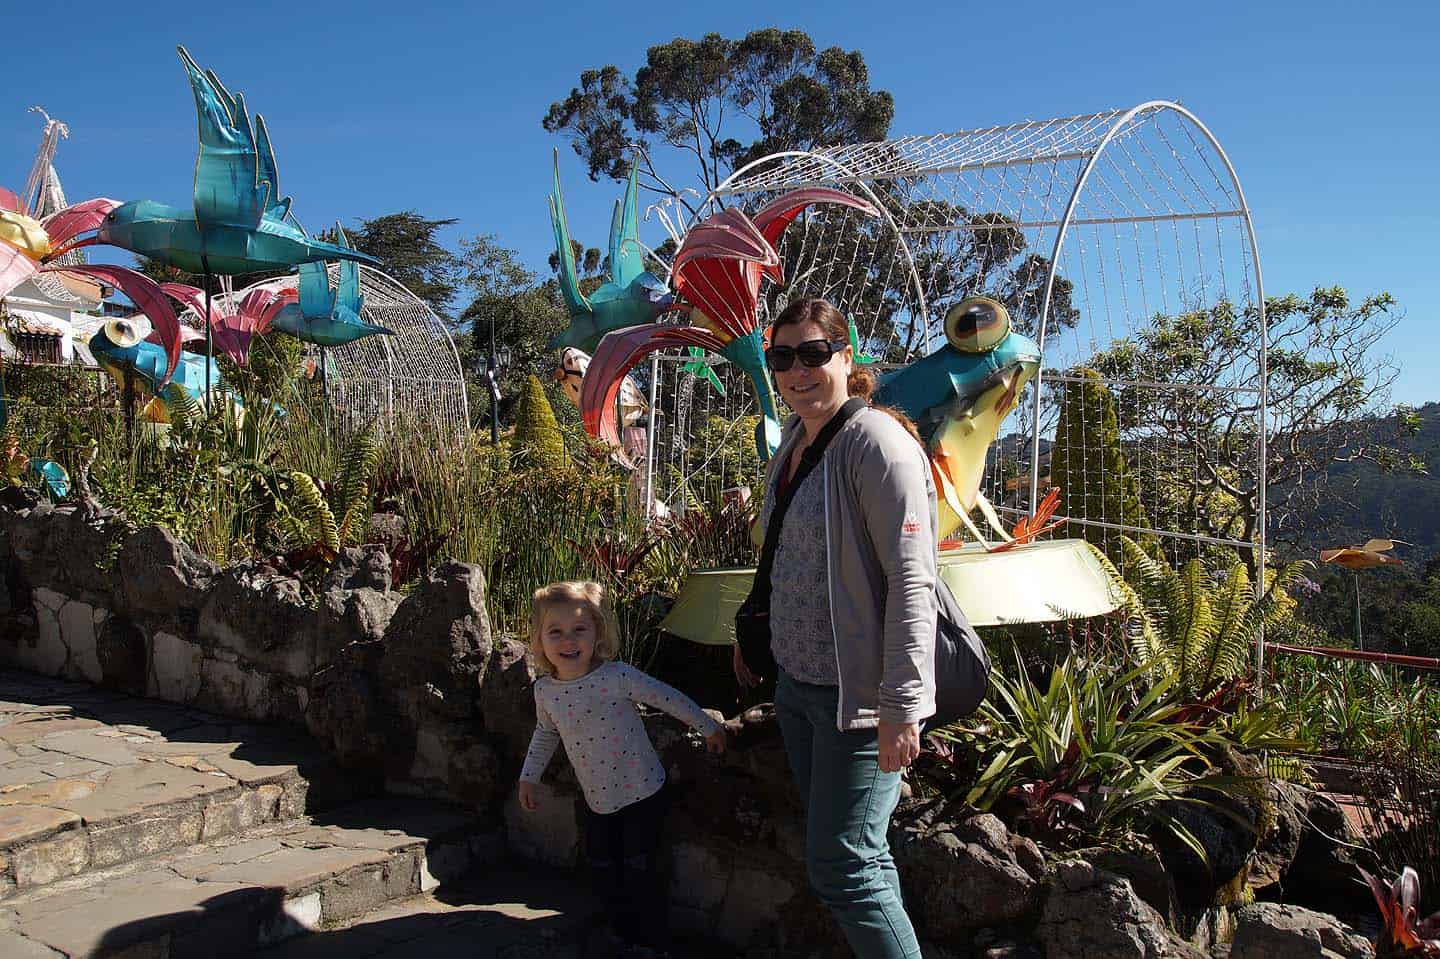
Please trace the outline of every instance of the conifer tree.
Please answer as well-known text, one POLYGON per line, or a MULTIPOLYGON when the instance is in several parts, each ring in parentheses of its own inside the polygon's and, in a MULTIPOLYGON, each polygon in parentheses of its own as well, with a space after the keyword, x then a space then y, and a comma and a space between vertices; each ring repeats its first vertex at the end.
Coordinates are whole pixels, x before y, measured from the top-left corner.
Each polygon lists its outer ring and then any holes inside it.
POLYGON ((561 431, 543 386, 537 376, 532 374, 527 377, 517 405, 515 426, 511 441, 511 453, 525 466, 556 468, 566 465, 568 457, 561 431))
MULTIPOLYGON (((1052 483, 1061 488, 1061 513, 1077 520, 1090 520, 1136 527, 1149 527, 1139 501, 1135 480, 1121 448, 1116 410, 1112 395, 1097 371, 1081 368, 1072 373, 1084 382, 1068 380, 1064 382, 1061 409, 1051 460, 1052 483)), ((1113 562, 1122 563, 1121 530, 1076 523, 1069 534, 1082 537, 1103 551, 1113 562)))

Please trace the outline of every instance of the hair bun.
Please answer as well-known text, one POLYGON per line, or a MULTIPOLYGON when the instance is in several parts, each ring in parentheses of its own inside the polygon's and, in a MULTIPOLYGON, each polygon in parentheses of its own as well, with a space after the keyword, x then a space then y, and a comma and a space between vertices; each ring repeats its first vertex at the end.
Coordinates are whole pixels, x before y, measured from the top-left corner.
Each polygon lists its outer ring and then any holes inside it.
POLYGON ((872 372, 866 369, 856 368, 849 375, 847 379, 847 387, 848 395, 852 397, 859 397, 869 402, 876 389, 876 377, 872 372))

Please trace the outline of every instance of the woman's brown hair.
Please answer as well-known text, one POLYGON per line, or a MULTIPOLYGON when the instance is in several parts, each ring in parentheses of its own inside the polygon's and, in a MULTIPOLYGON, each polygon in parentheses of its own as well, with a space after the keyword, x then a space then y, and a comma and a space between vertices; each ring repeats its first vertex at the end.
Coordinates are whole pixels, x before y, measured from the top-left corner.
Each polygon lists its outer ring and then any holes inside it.
MULTIPOLYGON (((799 325, 809 322, 815 323, 821 327, 827 340, 849 342, 849 324, 845 317, 834 305, 821 298, 810 298, 791 302, 771 324, 771 342, 776 331, 785 325, 799 325)), ((868 402, 875 389, 876 381, 872 373, 855 365, 847 380, 847 391, 850 396, 863 398, 868 402)))

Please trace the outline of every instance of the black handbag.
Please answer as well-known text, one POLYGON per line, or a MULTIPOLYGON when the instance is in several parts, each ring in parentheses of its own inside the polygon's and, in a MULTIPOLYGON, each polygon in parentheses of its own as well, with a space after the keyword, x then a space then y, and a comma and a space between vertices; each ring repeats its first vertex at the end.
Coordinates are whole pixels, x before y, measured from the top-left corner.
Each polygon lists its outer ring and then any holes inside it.
MULTIPOLYGON (((810 471, 816 466, 832 438, 857 410, 868 406, 863 398, 851 398, 835 413, 812 442, 803 452, 795 473, 782 494, 777 498, 766 528, 766 533, 750 593, 735 613, 735 634, 742 658, 752 672, 761 677, 775 677, 778 668, 771 649, 770 607, 771 589, 770 578, 784 516, 795 494, 810 471)), ((777 468, 784 470, 786 464, 780 463, 777 468)))
POLYGON ((935 660, 936 713, 924 721, 926 729, 934 729, 951 724, 969 716, 979 708, 987 693, 991 664, 983 642, 969 623, 949 587, 937 574, 937 628, 935 660))

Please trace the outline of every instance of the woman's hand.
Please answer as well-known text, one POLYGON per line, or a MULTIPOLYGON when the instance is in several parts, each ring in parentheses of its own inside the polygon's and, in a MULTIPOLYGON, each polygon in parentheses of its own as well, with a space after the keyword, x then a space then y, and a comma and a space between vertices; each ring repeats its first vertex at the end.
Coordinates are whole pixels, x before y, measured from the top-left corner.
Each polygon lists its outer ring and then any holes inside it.
POLYGON ((761 679, 749 669, 744 660, 738 642, 733 648, 733 668, 736 679, 740 686, 747 689, 759 685, 761 679))
POLYGON ((538 807, 538 791, 535 784, 529 781, 521 780, 518 785, 517 793, 520 806, 527 811, 535 811, 538 807))
POLYGON ((920 752, 919 723, 898 723, 881 720, 878 727, 879 768, 885 772, 897 772, 910 765, 920 752))

